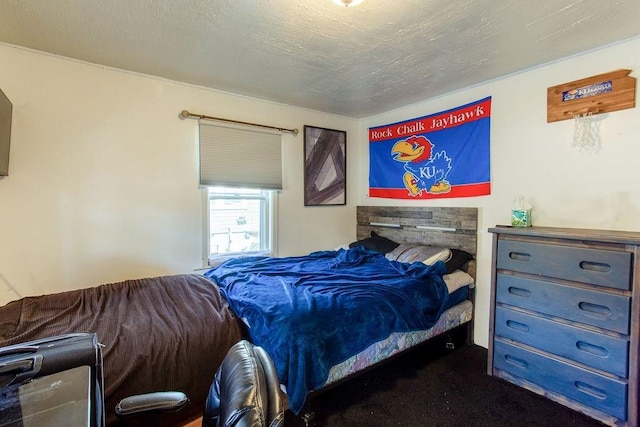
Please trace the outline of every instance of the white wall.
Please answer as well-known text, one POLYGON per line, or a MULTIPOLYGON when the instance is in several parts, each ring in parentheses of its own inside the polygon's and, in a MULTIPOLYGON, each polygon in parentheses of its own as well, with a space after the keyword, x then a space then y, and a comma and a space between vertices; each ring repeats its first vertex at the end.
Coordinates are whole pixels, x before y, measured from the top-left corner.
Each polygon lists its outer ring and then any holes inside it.
MULTIPOLYGON (((491 160, 492 192, 490 196, 403 203, 414 205, 449 206, 473 206, 479 208, 479 239, 475 340, 479 345, 488 346, 488 335, 491 243, 492 235, 486 231, 497 224, 509 224, 512 200, 522 195, 533 204, 533 225, 640 231, 640 111, 639 107, 595 116, 599 125, 602 147, 597 153, 583 153, 571 147, 574 128, 572 120, 553 123, 546 123, 547 88, 564 83, 619 69, 632 69, 631 75, 637 78, 640 67, 640 37, 626 42, 574 57, 435 99, 397 109, 362 121, 362 136, 366 138, 368 128, 431 114, 471 102, 488 96, 492 96, 491 141, 491 160)), ((360 167, 359 204, 391 205, 399 203, 393 200, 368 198, 368 147, 363 143, 359 148, 362 161, 360 167)))
POLYGON ((106 68, 0 44, 0 87, 14 104, 10 175, 0 181, 0 305, 19 297, 73 289, 140 277, 191 272, 202 265, 202 194, 198 187, 197 156, 197 120, 180 120, 179 113, 184 109, 197 113, 300 129, 298 136, 287 134, 283 137, 284 189, 279 198, 279 255, 296 255, 341 244, 355 236, 355 197, 357 189, 356 156, 348 156, 348 206, 303 208, 303 143, 302 128, 304 124, 348 131, 348 152, 355 152, 360 130, 357 120, 335 116, 106 68))

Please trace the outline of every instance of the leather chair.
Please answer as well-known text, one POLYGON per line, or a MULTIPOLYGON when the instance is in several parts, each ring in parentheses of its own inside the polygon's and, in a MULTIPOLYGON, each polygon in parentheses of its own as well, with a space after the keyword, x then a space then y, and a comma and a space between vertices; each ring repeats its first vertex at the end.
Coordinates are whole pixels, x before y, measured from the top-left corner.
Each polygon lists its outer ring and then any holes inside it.
POLYGON ((231 347, 216 374, 207 399, 203 416, 203 427, 278 427, 283 425, 284 419, 283 399, 278 377, 272 360, 262 348, 254 345, 246 340, 242 340, 231 347))

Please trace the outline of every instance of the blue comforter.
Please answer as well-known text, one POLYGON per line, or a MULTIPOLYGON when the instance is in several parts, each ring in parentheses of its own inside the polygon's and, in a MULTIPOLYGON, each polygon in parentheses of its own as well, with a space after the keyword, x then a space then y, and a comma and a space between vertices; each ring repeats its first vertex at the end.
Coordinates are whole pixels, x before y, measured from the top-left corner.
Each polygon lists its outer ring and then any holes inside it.
POLYGON ((421 263, 408 264, 387 260, 382 254, 361 248, 347 250, 314 252, 307 256, 280 258, 256 257, 232 259, 207 272, 205 276, 216 282, 236 315, 248 322, 251 341, 267 350, 274 361, 280 380, 286 387, 289 406, 298 415, 303 408, 308 391, 319 388, 326 382, 330 368, 363 350, 374 342, 387 338, 390 333, 431 328, 435 324, 447 304, 448 290, 441 276, 446 266, 440 261, 430 267, 421 263))

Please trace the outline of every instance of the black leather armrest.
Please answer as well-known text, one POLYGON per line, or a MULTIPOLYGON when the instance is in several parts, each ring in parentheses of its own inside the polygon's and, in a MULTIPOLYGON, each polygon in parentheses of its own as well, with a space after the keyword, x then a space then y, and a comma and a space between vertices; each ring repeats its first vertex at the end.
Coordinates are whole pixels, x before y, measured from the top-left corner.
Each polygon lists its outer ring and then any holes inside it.
POLYGON ((188 401, 187 396, 181 392, 169 391, 171 392, 157 392, 127 397, 119 402, 115 409, 117 415, 122 416, 137 414, 145 412, 159 411, 163 412, 180 410, 188 401))

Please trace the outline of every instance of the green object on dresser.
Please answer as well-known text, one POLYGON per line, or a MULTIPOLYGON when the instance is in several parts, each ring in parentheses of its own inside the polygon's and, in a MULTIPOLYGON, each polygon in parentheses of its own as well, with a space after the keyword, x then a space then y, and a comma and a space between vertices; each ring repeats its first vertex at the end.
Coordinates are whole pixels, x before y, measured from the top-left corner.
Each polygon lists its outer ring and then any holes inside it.
POLYGON ((531 214, 531 209, 513 209, 511 213, 511 225, 514 227, 532 227, 531 214))

